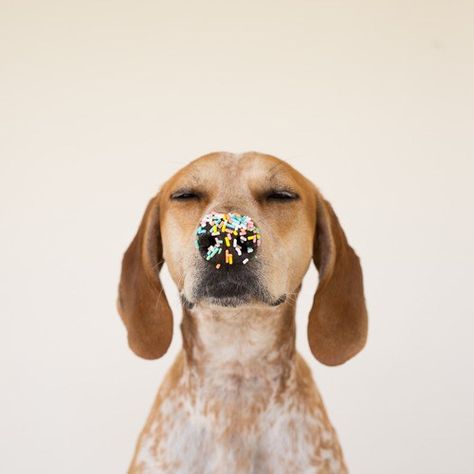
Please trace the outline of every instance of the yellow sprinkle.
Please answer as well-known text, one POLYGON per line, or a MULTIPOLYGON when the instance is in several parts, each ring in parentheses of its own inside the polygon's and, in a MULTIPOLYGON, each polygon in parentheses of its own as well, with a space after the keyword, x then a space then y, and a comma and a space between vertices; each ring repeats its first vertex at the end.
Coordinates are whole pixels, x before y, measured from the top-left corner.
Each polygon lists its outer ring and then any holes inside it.
POLYGON ((233 255, 231 254, 228 255, 229 259, 228 257, 229 262, 228 262, 231 266, 233 262, 233 255))
POLYGON ((228 237, 225 237, 225 241, 227 246, 230 247, 230 241, 228 237))
POLYGON ((248 236, 247 239, 248 240, 254 240, 255 239, 255 235, 250 235, 252 236, 248 236))

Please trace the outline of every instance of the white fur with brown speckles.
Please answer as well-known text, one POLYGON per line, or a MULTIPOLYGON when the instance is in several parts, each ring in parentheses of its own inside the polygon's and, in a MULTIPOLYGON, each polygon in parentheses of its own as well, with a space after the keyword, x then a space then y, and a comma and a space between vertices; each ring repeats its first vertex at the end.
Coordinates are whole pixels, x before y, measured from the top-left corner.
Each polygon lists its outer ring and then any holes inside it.
POLYGON ((130 473, 216 474, 271 473, 326 473, 339 474, 347 472, 336 435, 329 421, 308 367, 294 349, 294 337, 283 338, 284 343, 279 345, 281 331, 293 331, 294 325, 286 326, 293 316, 285 318, 285 309, 281 307, 270 310, 266 308, 227 309, 198 306, 184 315, 182 329, 185 340, 189 341, 162 385, 152 412, 139 440, 130 473))

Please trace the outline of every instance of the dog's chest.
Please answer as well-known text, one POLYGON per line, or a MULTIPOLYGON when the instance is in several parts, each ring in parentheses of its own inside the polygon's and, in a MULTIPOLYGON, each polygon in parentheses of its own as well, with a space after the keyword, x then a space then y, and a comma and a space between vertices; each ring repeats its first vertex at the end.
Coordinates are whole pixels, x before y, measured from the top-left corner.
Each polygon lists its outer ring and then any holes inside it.
POLYGON ((211 386, 192 397, 187 394, 163 400, 152 417, 140 440, 133 473, 219 474, 310 473, 345 473, 345 470, 336 436, 325 415, 323 410, 308 410, 295 399, 289 398, 277 401, 267 398, 269 393, 265 378, 257 378, 239 386, 239 380, 234 380, 234 385, 228 383, 211 386))

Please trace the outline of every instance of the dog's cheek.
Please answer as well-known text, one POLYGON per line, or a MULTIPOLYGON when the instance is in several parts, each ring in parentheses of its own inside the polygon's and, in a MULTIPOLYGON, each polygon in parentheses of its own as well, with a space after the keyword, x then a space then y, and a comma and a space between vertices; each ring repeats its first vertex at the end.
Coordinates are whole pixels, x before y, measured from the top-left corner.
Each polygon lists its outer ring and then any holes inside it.
POLYGON ((312 255, 312 238, 309 226, 302 225, 300 229, 295 229, 290 239, 284 239, 282 243, 281 253, 280 251, 282 261, 279 266, 279 274, 285 277, 286 292, 293 292, 299 286, 311 263, 312 255))
POLYGON ((290 259, 288 257, 288 252, 282 247, 277 245, 276 241, 271 242, 265 242, 269 245, 261 245, 257 259, 259 266, 258 277, 261 283, 265 288, 274 298, 278 298, 283 294, 288 292, 288 279, 290 259))
POLYGON ((178 287, 178 288, 182 285, 183 273, 185 267, 186 255, 186 251, 182 237, 180 237, 178 232, 168 223, 162 227, 163 257, 173 280, 178 287))

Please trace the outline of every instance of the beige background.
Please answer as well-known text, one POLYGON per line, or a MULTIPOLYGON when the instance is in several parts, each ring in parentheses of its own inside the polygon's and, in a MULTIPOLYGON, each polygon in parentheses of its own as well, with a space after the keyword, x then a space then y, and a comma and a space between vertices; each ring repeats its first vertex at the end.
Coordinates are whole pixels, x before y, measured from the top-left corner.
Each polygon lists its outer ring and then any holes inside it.
MULTIPOLYGON (((114 307, 121 255, 135 231, 146 202, 164 180, 192 158, 212 150, 242 151, 254 148, 284 158, 319 185, 336 210, 363 263, 371 322, 368 348, 353 361, 339 368, 326 368, 311 358, 305 336, 306 315, 317 279, 313 268, 307 276, 298 309, 298 347, 310 364, 342 443, 352 474, 473 473, 474 458, 472 446, 473 424, 473 206, 474 4, 470 1, 187 1, 64 1, 6 2, 1 0, 0 213, 0 294, 1 310, 0 471, 6 473, 120 473, 126 470, 137 437, 162 378, 182 342, 178 330, 169 354, 157 362, 141 361, 127 349, 124 330, 114 307)), ((165 274, 165 285, 179 325, 180 316, 176 292, 165 274)))

